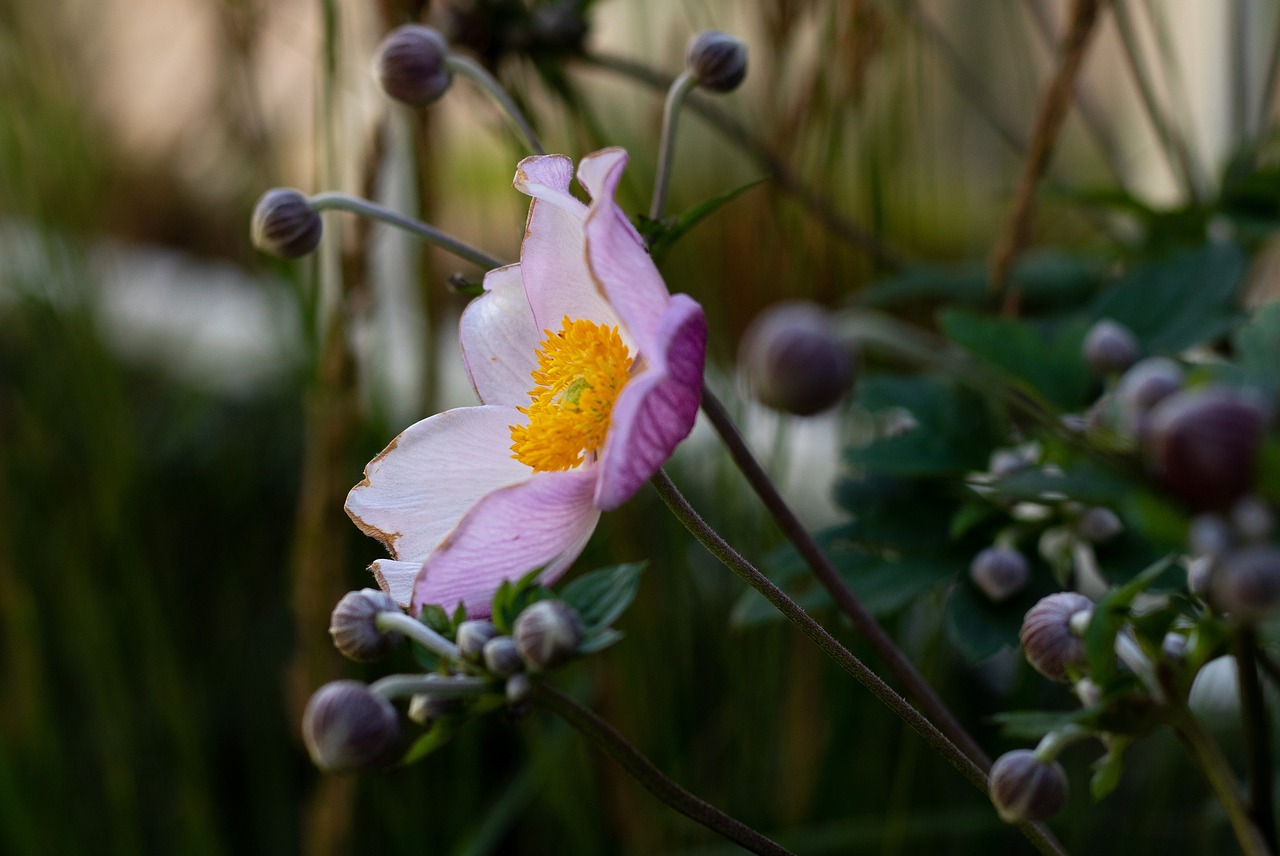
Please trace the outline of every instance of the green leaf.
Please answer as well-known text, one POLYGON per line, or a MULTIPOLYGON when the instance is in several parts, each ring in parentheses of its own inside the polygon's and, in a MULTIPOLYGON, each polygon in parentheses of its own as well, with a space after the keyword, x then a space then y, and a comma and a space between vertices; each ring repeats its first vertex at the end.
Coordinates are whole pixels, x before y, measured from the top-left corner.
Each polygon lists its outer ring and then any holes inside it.
POLYGON ((455 736, 465 718, 452 716, 448 716, 440 718, 433 722, 429 730, 414 741, 400 761, 400 766, 408 766, 421 760, 446 744, 455 736))
POLYGON ((535 601, 549 598, 553 596, 549 590, 538 584, 537 580, 544 569, 540 566, 526 574, 514 583, 505 579, 495 594, 491 612, 491 620, 501 633, 510 634, 514 621, 523 609, 535 601))
POLYGON ((646 241, 654 258, 660 260, 680 238, 703 220, 742 194, 763 182, 763 177, 748 182, 725 193, 703 202, 673 220, 653 221, 646 217, 641 216, 639 230, 646 241))
POLYGON ((1235 331, 1232 341, 1238 366, 1249 384, 1273 399, 1280 393, 1280 377, 1277 373, 1277 368, 1280 364, 1280 300, 1261 306, 1247 322, 1235 331))
POLYGON ((1017 647, 1023 616, 1048 590, 1048 574, 1033 572, 1032 581, 1022 592, 1005 601, 995 604, 974 587, 966 578, 954 587, 948 600, 946 610, 949 635, 957 650, 971 663, 980 661, 1002 649, 1017 647))
POLYGON ((1236 244, 1206 244, 1170 253, 1155 261, 1137 266, 1095 300, 1090 310, 1092 319, 1109 318, 1129 327, 1151 352, 1177 353, 1193 345, 1212 341, 1232 327, 1239 318, 1236 297, 1247 271, 1248 257, 1236 244))
POLYGON ((1112 736, 1107 743, 1108 752, 1094 764, 1095 771, 1090 782, 1091 795, 1095 802, 1099 802, 1115 790, 1120 780, 1123 770, 1123 755, 1131 740, 1112 736))
POLYGON ((599 652, 613 645, 624 637, 623 633, 613 628, 605 626, 584 638, 578 649, 578 655, 585 655, 599 652))
POLYGON ((1077 708, 1072 710, 1058 711, 1013 711, 1000 713, 990 716, 991 720, 1000 725, 1002 735, 1011 739, 1028 740, 1037 740, 1050 733, 1078 724, 1091 713, 1088 709, 1077 708))
POLYGON ((1095 603, 1091 619, 1084 636, 1085 652, 1091 678, 1106 692, 1117 673, 1115 646, 1117 636, 1126 623, 1133 600, 1141 593, 1151 586, 1172 566, 1174 556, 1166 556, 1136 575, 1130 582, 1113 589, 1095 603))
POLYGON ((560 598, 575 609, 581 617, 585 631, 589 635, 597 629, 608 627, 622 615, 634 599, 639 586, 641 574, 648 562, 637 562, 621 564, 592 571, 576 579, 561 591, 560 598))
POLYGON ((872 413, 898 408, 908 410, 917 424, 901 433, 846 451, 849 461, 866 472, 892 476, 958 475, 985 468, 991 451, 1004 437, 1003 423, 976 394, 933 377, 874 375, 861 380, 858 387, 857 403, 872 413))
POLYGON ((989 316, 953 309, 939 313, 939 326, 950 339, 998 369, 1011 380, 1023 382, 1035 393, 1062 409, 1073 411, 1089 404, 1094 382, 1081 356, 1081 346, 1089 324, 1082 319, 1063 325, 1049 333, 1021 320, 999 316, 989 316))

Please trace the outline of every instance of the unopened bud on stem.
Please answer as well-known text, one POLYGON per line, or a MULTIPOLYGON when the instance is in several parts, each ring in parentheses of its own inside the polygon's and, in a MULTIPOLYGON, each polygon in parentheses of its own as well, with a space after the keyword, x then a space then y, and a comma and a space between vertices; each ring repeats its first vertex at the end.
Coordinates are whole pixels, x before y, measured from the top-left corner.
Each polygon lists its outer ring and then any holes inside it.
POLYGON ((1063 682, 1070 680, 1069 671, 1082 669, 1086 662, 1084 643, 1073 624, 1087 625, 1087 621, 1080 621, 1077 617, 1084 618, 1091 614, 1093 604, 1087 597, 1075 592, 1062 592, 1044 597, 1025 614, 1020 633, 1020 639, 1026 659, 1040 673, 1053 680, 1063 682))
POLYGON ((447 62, 449 51, 448 43, 437 30, 418 24, 409 24, 398 28, 388 35, 380 47, 375 65, 377 79, 385 93, 393 99, 412 106, 424 106, 438 100, 448 89, 452 81, 452 74, 447 62))
POLYGON ((529 668, 535 671, 545 670, 565 663, 576 655, 582 640, 582 624, 578 613, 566 603, 556 600, 542 600, 534 603, 524 609, 513 623, 513 635, 521 658, 529 668))
POLYGON ((323 223, 320 215, 312 206, 307 196, 292 188, 276 188, 265 192, 256 205, 251 220, 251 239, 254 246, 259 250, 281 258, 293 259, 305 256, 314 251, 319 244, 323 231, 323 223))
POLYGON ((341 599, 332 612, 329 631, 335 646, 345 657, 360 662, 369 662, 381 659, 402 642, 403 636, 396 632, 382 631, 377 624, 377 616, 384 612, 400 612, 399 608, 389 596, 380 590, 367 588, 359 591, 350 592, 341 599))
POLYGON ((1065 804, 1068 790, 1068 782, 1064 768, 1056 761, 1046 763, 1040 760, 1035 751, 1023 749, 1009 752, 998 758, 992 767, 989 778, 989 794, 1001 818, 1010 823, 1042 820, 1057 814, 1065 804))
POLYGON ((399 739, 400 727, 397 713, 389 701, 358 681, 342 680, 326 684, 313 694, 304 712, 302 726, 303 738, 313 762, 322 770, 334 773, 343 773, 378 768, 391 761, 399 739))
POLYGON ((686 54, 686 66, 696 79, 699 85, 714 92, 725 93, 736 89, 745 78, 747 71, 747 47, 742 41, 720 31, 705 31, 694 36, 689 43, 686 54))

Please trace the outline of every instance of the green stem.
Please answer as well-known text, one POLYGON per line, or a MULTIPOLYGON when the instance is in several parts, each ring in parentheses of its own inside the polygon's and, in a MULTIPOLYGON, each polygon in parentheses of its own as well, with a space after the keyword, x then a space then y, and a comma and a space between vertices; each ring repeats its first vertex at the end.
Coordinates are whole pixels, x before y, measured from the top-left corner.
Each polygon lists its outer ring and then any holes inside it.
POLYGON ((848 618, 905 689, 907 694, 954 744, 985 772, 990 769, 991 760, 961 725, 938 695, 846 584, 828 558, 785 501, 764 469, 753 455, 725 409, 709 388, 703 385, 702 410, 721 438, 734 461, 779 527, 830 595, 835 604, 848 618))
POLYGON ((505 263, 425 223, 394 211, 371 201, 339 192, 324 192, 308 198, 313 211, 342 210, 395 226, 411 233, 437 246, 486 270, 502 267, 505 263))
POLYGON ((755 853, 773 856, 791 856, 791 852, 752 828, 716 808, 683 788, 665 775, 603 719, 551 685, 539 681, 534 688, 532 697, 536 703, 560 717, 608 754, 654 796, 690 819, 755 853))
POLYGON ((491 97, 516 128, 533 154, 542 155, 546 153, 532 127, 509 94, 502 86, 483 66, 467 57, 449 52, 445 62, 446 67, 455 73, 468 77, 491 97))
POLYGON ((1244 854, 1248 856, 1271 856, 1271 851, 1251 818, 1241 795, 1233 772, 1211 737, 1200 722, 1181 702, 1168 705, 1171 725, 1204 775, 1226 814, 1244 854))
POLYGON ((403 613, 387 611, 379 613, 374 621, 378 629, 385 632, 393 631, 401 633, 440 656, 452 661, 460 661, 459 649, 455 644, 429 628, 417 620, 403 613))
MULTIPOLYGON (((930 722, 833 637, 788 596, 734 549, 700 517, 663 471, 659 470, 651 481, 663 501, 677 518, 700 543, 727 567, 763 596, 804 633, 825 653, 909 726, 972 784, 986 795, 987 777, 984 771, 930 722)), ((1018 823, 1019 830, 1043 853, 1064 856, 1062 848, 1039 824, 1018 823)))
POLYGON ((688 95, 697 85, 697 78, 691 71, 684 71, 669 87, 664 107, 663 120, 655 185, 649 215, 650 220, 658 221, 663 216, 670 183, 679 114, 688 95))
POLYGON ((444 698, 472 697, 490 694, 503 694, 502 684, 486 678, 463 676, 449 676, 435 673, 425 674, 395 674, 384 677, 370 685, 369 690, 388 699, 410 697, 416 695, 428 695, 444 698))
POLYGON ((1272 851, 1277 851, 1276 825, 1274 813, 1274 802, 1271 737, 1269 719, 1258 671, 1257 658, 1257 633, 1250 627, 1241 627, 1231 634, 1231 644, 1236 661, 1240 694, 1243 733, 1247 750, 1245 754, 1250 785, 1251 816, 1272 851))

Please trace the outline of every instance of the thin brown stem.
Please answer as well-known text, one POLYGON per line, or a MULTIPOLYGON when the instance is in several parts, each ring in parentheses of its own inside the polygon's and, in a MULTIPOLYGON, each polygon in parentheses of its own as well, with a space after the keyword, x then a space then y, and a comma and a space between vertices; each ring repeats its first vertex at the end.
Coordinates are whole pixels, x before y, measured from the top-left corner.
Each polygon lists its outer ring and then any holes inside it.
MULTIPOLYGON (((849 674, 900 718, 972 784, 987 794, 987 774, 936 727, 831 635, 788 596, 742 556, 703 520, 664 473, 660 470, 651 481, 665 504, 695 538, 727 567, 763 596, 849 674)), ((1041 853, 1065 856, 1065 852, 1054 838, 1040 825, 1023 822, 1017 825, 1020 830, 1041 853)))
POLYGON ((990 288, 995 293, 1004 293, 1004 312, 1010 315, 1017 315, 1019 296, 1017 288, 1006 289, 1006 282, 1014 260, 1029 242, 1034 221, 1034 207, 1036 186, 1047 167, 1073 97, 1077 77, 1091 36, 1095 29, 1101 0, 1073 0, 1067 33, 1064 39, 1059 65, 1043 96, 1034 122, 1029 149, 1013 202, 1010 206, 1000 237, 996 243, 991 256, 990 288))
POLYGON ((791 852, 751 827, 725 813, 683 788, 664 774, 606 721, 550 684, 538 681, 534 687, 532 697, 536 704, 559 716, 610 756, 644 787, 661 801, 692 820, 755 853, 770 856, 792 856, 791 852))
POLYGON ((725 409, 709 388, 703 386, 702 409, 728 450, 732 458, 779 527, 829 594, 837 607, 851 622, 858 633, 864 637, 912 699, 943 733, 986 773, 992 761, 954 716, 946 705, 856 596, 846 585, 831 562, 782 497, 773 482, 750 450, 725 409))

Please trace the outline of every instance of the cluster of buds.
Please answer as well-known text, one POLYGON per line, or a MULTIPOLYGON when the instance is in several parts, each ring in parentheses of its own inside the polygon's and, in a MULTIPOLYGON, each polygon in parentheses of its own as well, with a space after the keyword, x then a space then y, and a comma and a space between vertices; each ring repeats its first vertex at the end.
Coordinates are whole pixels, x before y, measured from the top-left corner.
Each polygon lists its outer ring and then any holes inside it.
POLYGON ((393 675, 369 685, 346 679, 325 684, 313 695, 305 710, 302 729, 304 741, 314 763, 326 772, 343 773, 378 768, 394 760, 401 739, 400 720, 391 698, 409 697, 408 718, 429 728, 439 718, 465 712, 469 703, 483 697, 502 697, 516 711, 528 699, 533 687, 532 676, 564 664, 578 655, 583 639, 583 624, 576 610, 560 600, 539 600, 522 609, 506 636, 489 620, 468 620, 458 623, 452 642, 406 614, 382 591, 366 589, 343 596, 331 615, 330 633, 338 650, 351 659, 363 662, 384 658, 407 637, 431 652, 439 660, 439 671, 416 675, 393 675))
POLYGON ((1280 547, 1270 541, 1274 525, 1274 510, 1260 498, 1250 495, 1237 500, 1225 513, 1207 513, 1197 516, 1190 527, 1189 544, 1192 555, 1188 576, 1189 587, 1208 601, 1212 607, 1238 623, 1252 624, 1280 613, 1280 547))

